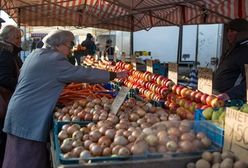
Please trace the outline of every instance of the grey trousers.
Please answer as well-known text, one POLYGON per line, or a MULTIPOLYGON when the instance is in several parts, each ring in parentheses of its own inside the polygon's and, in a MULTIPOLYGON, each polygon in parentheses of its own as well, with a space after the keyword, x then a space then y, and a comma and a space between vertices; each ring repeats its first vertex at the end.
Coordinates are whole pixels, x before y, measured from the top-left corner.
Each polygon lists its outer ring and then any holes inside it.
POLYGON ((34 141, 21 138, 13 135, 7 134, 7 140, 6 144, 4 160, 3 164, 3 168, 50 168, 49 156, 49 152, 47 146, 47 144, 43 142, 34 141))

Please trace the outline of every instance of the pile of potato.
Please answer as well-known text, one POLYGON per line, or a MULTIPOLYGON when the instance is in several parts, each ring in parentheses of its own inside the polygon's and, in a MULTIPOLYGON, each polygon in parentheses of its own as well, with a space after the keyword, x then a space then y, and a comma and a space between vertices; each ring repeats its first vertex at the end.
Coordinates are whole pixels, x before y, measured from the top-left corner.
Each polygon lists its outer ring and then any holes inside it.
POLYGON ((232 152, 224 152, 222 153, 218 152, 214 152, 212 153, 207 151, 202 154, 202 158, 200 159, 195 163, 191 162, 187 164, 186 168, 248 168, 248 164, 238 159, 237 155, 236 157, 232 152))

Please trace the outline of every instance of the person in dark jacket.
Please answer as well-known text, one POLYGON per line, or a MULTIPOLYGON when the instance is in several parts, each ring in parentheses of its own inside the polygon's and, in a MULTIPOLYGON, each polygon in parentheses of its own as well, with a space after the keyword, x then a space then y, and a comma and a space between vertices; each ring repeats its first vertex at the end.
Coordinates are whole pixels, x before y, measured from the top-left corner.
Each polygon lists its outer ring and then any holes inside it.
POLYGON ((229 22, 228 27, 227 38, 229 46, 227 50, 221 58, 218 67, 214 73, 213 88, 215 94, 219 94, 218 97, 224 100, 233 99, 246 99, 246 90, 245 71, 244 64, 248 64, 248 21, 244 19, 238 18, 240 19, 235 19, 229 22))
POLYGON ((2 131, 5 117, 5 113, 7 109, 8 102, 10 98, 16 87, 20 68, 21 68, 22 64, 22 62, 18 54, 21 50, 20 46, 21 44, 21 30, 15 26, 9 25, 5 27, 1 30, 0 37, 0 97, 1 101, 0 108, 1 109, 0 116, 0 167, 1 167, 3 160, 5 148, 6 138, 6 134, 2 131))
POLYGON ((106 58, 107 55, 108 59, 108 60, 113 61, 114 59, 114 55, 115 49, 112 45, 112 40, 110 39, 109 38, 106 42, 105 51, 104 53, 106 58))
POLYGON ((96 51, 96 47, 93 36, 89 33, 87 33, 86 38, 81 44, 81 45, 83 49, 83 51, 82 55, 75 55, 76 60, 78 65, 82 64, 80 62, 81 56, 94 55, 96 51))

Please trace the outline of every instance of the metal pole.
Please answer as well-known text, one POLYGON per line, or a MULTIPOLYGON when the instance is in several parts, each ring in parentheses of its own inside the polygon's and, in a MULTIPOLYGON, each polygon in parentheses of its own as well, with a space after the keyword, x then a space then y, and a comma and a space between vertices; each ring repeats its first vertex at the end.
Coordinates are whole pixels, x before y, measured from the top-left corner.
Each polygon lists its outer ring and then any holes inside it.
POLYGON ((177 64, 179 64, 181 62, 182 50, 182 42, 183 30, 183 26, 181 25, 180 24, 179 29, 178 44, 177 60, 177 64))

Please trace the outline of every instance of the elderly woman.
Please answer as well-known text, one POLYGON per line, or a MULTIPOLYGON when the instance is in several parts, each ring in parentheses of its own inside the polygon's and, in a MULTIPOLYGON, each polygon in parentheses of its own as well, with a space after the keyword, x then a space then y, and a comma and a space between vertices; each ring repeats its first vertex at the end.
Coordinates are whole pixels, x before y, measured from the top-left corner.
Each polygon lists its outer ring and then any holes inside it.
POLYGON ((19 72, 21 65, 20 57, 18 55, 21 49, 20 47, 21 41, 21 30, 15 26, 9 25, 3 28, 0 34, 0 167, 1 167, 3 160, 5 145, 6 139, 6 135, 2 130, 4 122, 5 115, 7 108, 8 103, 11 96, 15 89, 17 83, 19 72))
POLYGON ((7 139, 5 156, 3 166, 3 168, 48 168, 49 160, 46 143, 49 137, 50 126, 52 119, 52 113, 60 94, 66 84, 72 82, 102 83, 113 79, 116 77, 126 77, 128 73, 124 72, 114 73, 103 70, 88 68, 84 68, 80 66, 74 66, 67 61, 66 56, 69 55, 74 44, 74 36, 70 31, 60 30, 56 30, 56 31, 48 34, 43 40, 45 48, 37 49, 30 54, 24 63, 20 74, 17 87, 10 101, 3 130, 7 133, 7 139))

